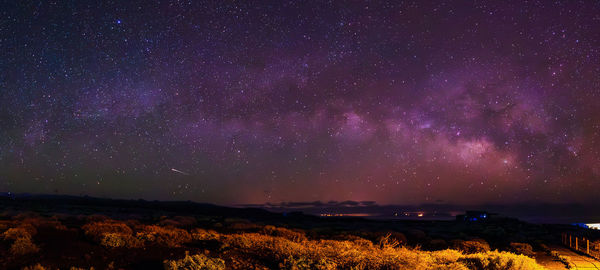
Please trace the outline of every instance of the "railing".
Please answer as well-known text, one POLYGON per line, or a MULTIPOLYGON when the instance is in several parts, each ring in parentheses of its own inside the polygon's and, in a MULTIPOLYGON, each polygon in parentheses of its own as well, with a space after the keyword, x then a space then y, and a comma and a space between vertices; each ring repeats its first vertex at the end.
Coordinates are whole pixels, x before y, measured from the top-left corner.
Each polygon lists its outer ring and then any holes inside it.
POLYGON ((567 246, 573 250, 586 254, 596 259, 600 259, 600 241, 591 241, 588 238, 567 233, 562 233, 562 243, 567 246))

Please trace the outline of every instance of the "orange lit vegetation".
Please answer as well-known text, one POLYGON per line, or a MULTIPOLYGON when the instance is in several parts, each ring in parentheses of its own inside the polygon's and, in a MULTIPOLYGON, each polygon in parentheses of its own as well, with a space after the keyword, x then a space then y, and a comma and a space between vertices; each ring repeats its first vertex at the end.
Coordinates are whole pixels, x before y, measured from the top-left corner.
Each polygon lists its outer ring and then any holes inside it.
MULTIPOLYGON (((91 241, 110 250, 125 249, 138 249, 150 247, 179 250, 183 249, 194 250, 183 257, 173 255, 162 262, 167 270, 182 269, 257 269, 412 269, 544 269, 529 257, 507 252, 491 251, 489 245, 483 240, 454 240, 449 244, 444 240, 440 239, 430 242, 442 247, 450 246, 454 249, 427 251, 406 246, 406 238, 403 233, 361 232, 354 234, 347 232, 332 234, 328 239, 323 239, 324 235, 312 231, 309 236, 302 230, 267 225, 241 226, 251 231, 237 231, 226 233, 200 228, 184 229, 173 226, 174 222, 162 222, 165 226, 142 224, 136 221, 119 221, 103 218, 93 218, 81 227, 87 241, 91 241), (205 244, 211 242, 215 247, 208 251, 205 244), (193 246, 203 246, 205 250, 195 248, 193 246)), ((14 256, 19 256, 40 251, 40 247, 34 244, 32 240, 42 222, 31 222, 23 223, 1 223, 3 241, 11 241, 10 253, 14 256)), ((531 246, 520 243, 512 243, 511 250, 523 254, 530 255, 531 246)), ((410 237, 425 238, 423 231, 407 231, 410 237)), ((29 269, 45 269, 40 265, 32 264, 29 269)))
POLYGON ((19 227, 9 228, 2 233, 2 238, 7 241, 12 241, 10 248, 10 253, 15 256, 19 256, 38 252, 39 248, 35 243, 34 245, 32 238, 37 233, 36 229, 32 225, 28 223, 23 223, 19 227))
POLYGON ((166 227, 154 225, 136 225, 135 232, 126 224, 113 221, 109 220, 107 221, 93 222, 82 226, 86 236, 106 247, 122 247, 137 248, 149 245, 155 245, 169 247, 178 247, 182 244, 192 242, 192 236, 185 230, 170 226, 166 227))
POLYGON ((223 235, 222 240, 225 246, 264 260, 278 262, 280 267, 291 269, 474 269, 544 269, 531 258, 506 252, 491 251, 469 254, 465 254, 456 250, 446 250, 429 252, 400 246, 397 241, 390 241, 390 237, 384 238, 376 245, 367 240, 340 241, 336 240, 305 240, 301 242, 293 241, 282 237, 250 233, 223 235))

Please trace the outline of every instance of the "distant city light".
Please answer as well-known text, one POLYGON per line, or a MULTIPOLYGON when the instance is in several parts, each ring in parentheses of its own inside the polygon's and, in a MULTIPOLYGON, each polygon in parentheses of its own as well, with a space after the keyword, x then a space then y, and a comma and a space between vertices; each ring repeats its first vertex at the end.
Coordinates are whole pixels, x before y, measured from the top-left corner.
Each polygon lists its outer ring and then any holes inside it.
POLYGON ((585 224, 591 229, 593 229, 600 230, 600 223, 591 223, 589 224, 585 224))

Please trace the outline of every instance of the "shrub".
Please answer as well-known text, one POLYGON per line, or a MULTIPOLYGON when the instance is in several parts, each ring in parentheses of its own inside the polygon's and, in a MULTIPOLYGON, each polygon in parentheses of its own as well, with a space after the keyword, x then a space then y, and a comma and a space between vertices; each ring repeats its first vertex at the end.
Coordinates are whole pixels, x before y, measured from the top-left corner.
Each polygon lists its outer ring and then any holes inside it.
POLYGON ((268 235, 282 237, 295 242, 301 242, 307 240, 307 239, 306 235, 302 232, 300 232, 281 227, 277 227, 270 225, 268 225, 263 228, 263 232, 268 235))
POLYGON ((430 252, 406 248, 401 246, 394 248, 385 244, 383 248, 372 245, 360 245, 350 241, 322 240, 309 240, 299 243, 285 238, 252 233, 223 235, 222 240, 226 245, 252 257, 257 257, 267 261, 278 262, 280 267, 290 269, 313 269, 320 265, 324 267, 336 267, 340 269, 450 269, 459 270, 473 269, 472 265, 485 265, 491 267, 496 265, 505 266, 504 268, 480 268, 484 269, 521 269, 519 267, 525 265, 522 269, 537 269, 527 267, 531 266, 539 268, 535 262, 526 256, 516 257, 509 257, 510 253, 485 253, 477 253, 478 257, 471 257, 455 250, 449 250, 430 252), (510 266, 511 262, 515 267, 510 266))
POLYGON ((218 258, 211 258, 201 254, 190 256, 187 252, 184 258, 180 260, 165 260, 163 263, 165 270, 177 270, 181 269, 192 270, 218 270, 225 269, 225 263, 222 259, 218 258))
POLYGON ((28 217, 23 219, 19 221, 20 227, 23 227, 27 229, 33 235, 35 234, 36 228, 42 227, 51 228, 59 230, 65 230, 67 229, 60 221, 55 218, 28 217))
POLYGON ((333 270, 338 268, 336 264, 325 259, 321 259, 320 261, 316 262, 312 260, 304 258, 295 258, 290 256, 288 259, 284 260, 284 262, 279 265, 279 269, 294 270, 310 270, 314 269, 323 270, 333 270))
POLYGON ((30 266, 25 267, 21 270, 46 270, 46 268, 42 266, 42 265, 38 263, 38 264, 30 266))
POLYGON ((88 222, 90 223, 99 222, 110 222, 113 220, 109 217, 104 215, 98 214, 91 214, 93 215, 84 216, 80 216, 80 219, 84 219, 88 222))
POLYGON ((256 231, 261 229, 264 228, 260 225, 253 223, 237 222, 239 223, 233 223, 229 225, 228 226, 229 229, 237 231, 256 231))
MULTIPOLYGON (((405 245, 407 242, 407 237, 402 233, 394 231, 378 231, 380 232, 371 233, 367 233, 367 235, 371 237, 370 238, 375 240, 377 244, 382 238, 386 237, 399 243, 399 245, 405 245)), ((418 231, 421 232, 423 231, 418 231)))
POLYGON ((535 254, 531 245, 526 243, 520 243, 512 242, 514 243, 510 243, 511 251, 512 251, 517 254, 521 254, 526 256, 533 257, 535 254))
POLYGON ((39 248, 30 240, 32 239, 27 237, 23 237, 21 238, 17 238, 13 244, 11 245, 10 250, 11 254, 16 255, 22 255, 39 252, 39 248))
POLYGON ((139 231, 137 234, 137 238, 144 240, 144 241, 154 243, 158 245, 172 247, 178 247, 182 244, 186 243, 191 242, 192 239, 189 233, 185 230, 173 227, 163 227, 154 225, 142 226, 140 233, 139 231))
POLYGON ((537 264, 535 260, 529 257, 506 252, 489 251, 484 253, 471 254, 467 255, 463 258, 461 258, 457 261, 463 262, 468 267, 472 269, 509 269, 532 270, 541 270, 545 268, 537 264))
POLYGON ((388 233, 386 236, 384 236, 380 237, 377 241, 380 248, 384 249, 389 248, 395 248, 399 246, 400 246, 401 243, 397 239, 392 237, 392 235, 388 233))
POLYGON ((121 247, 138 248, 143 246, 143 241, 131 235, 126 234, 114 233, 104 233, 102 238, 100 242, 101 245, 112 248, 121 247))
POLYGON ((489 245, 485 240, 481 239, 476 239, 472 240, 454 240, 452 241, 453 245, 453 248, 466 253, 468 254, 475 253, 485 252, 490 251, 490 247, 489 245))
POLYGON ((176 216, 172 218, 168 218, 164 217, 164 219, 160 220, 159 225, 163 226, 184 227, 190 227, 196 224, 197 222, 195 218, 194 217, 186 216, 176 216))
POLYGON ((24 228, 22 227, 18 227, 16 228, 11 228, 5 231, 2 235, 4 239, 11 240, 15 240, 19 238, 30 238, 32 237, 31 233, 24 228))
POLYGON ((219 235, 216 231, 212 230, 207 230, 199 228, 196 228, 191 231, 191 236, 193 240, 198 241, 214 240, 218 240, 219 236, 219 235))
POLYGON ((97 242, 101 242, 105 235, 110 233, 115 234, 128 235, 132 235, 133 232, 130 227, 125 224, 114 221, 100 221, 98 222, 94 222, 86 224, 82 228, 84 231, 86 236, 97 242))

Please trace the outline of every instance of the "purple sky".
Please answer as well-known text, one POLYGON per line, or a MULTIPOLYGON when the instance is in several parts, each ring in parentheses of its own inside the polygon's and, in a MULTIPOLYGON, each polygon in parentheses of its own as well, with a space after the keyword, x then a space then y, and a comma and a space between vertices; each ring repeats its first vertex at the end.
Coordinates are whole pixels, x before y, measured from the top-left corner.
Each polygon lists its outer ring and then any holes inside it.
POLYGON ((599 1, 509 1, 468 3, 461 1, 346 1, 263 1, 253 4, 248 1, 129 1, 114 3, 71 1, 31 3, 12 1, 0 10, 0 190, 14 192, 77 194, 108 197, 199 201, 226 204, 293 201, 364 200, 398 204, 437 202, 468 204, 530 202, 598 202, 600 167, 600 9, 599 1))

